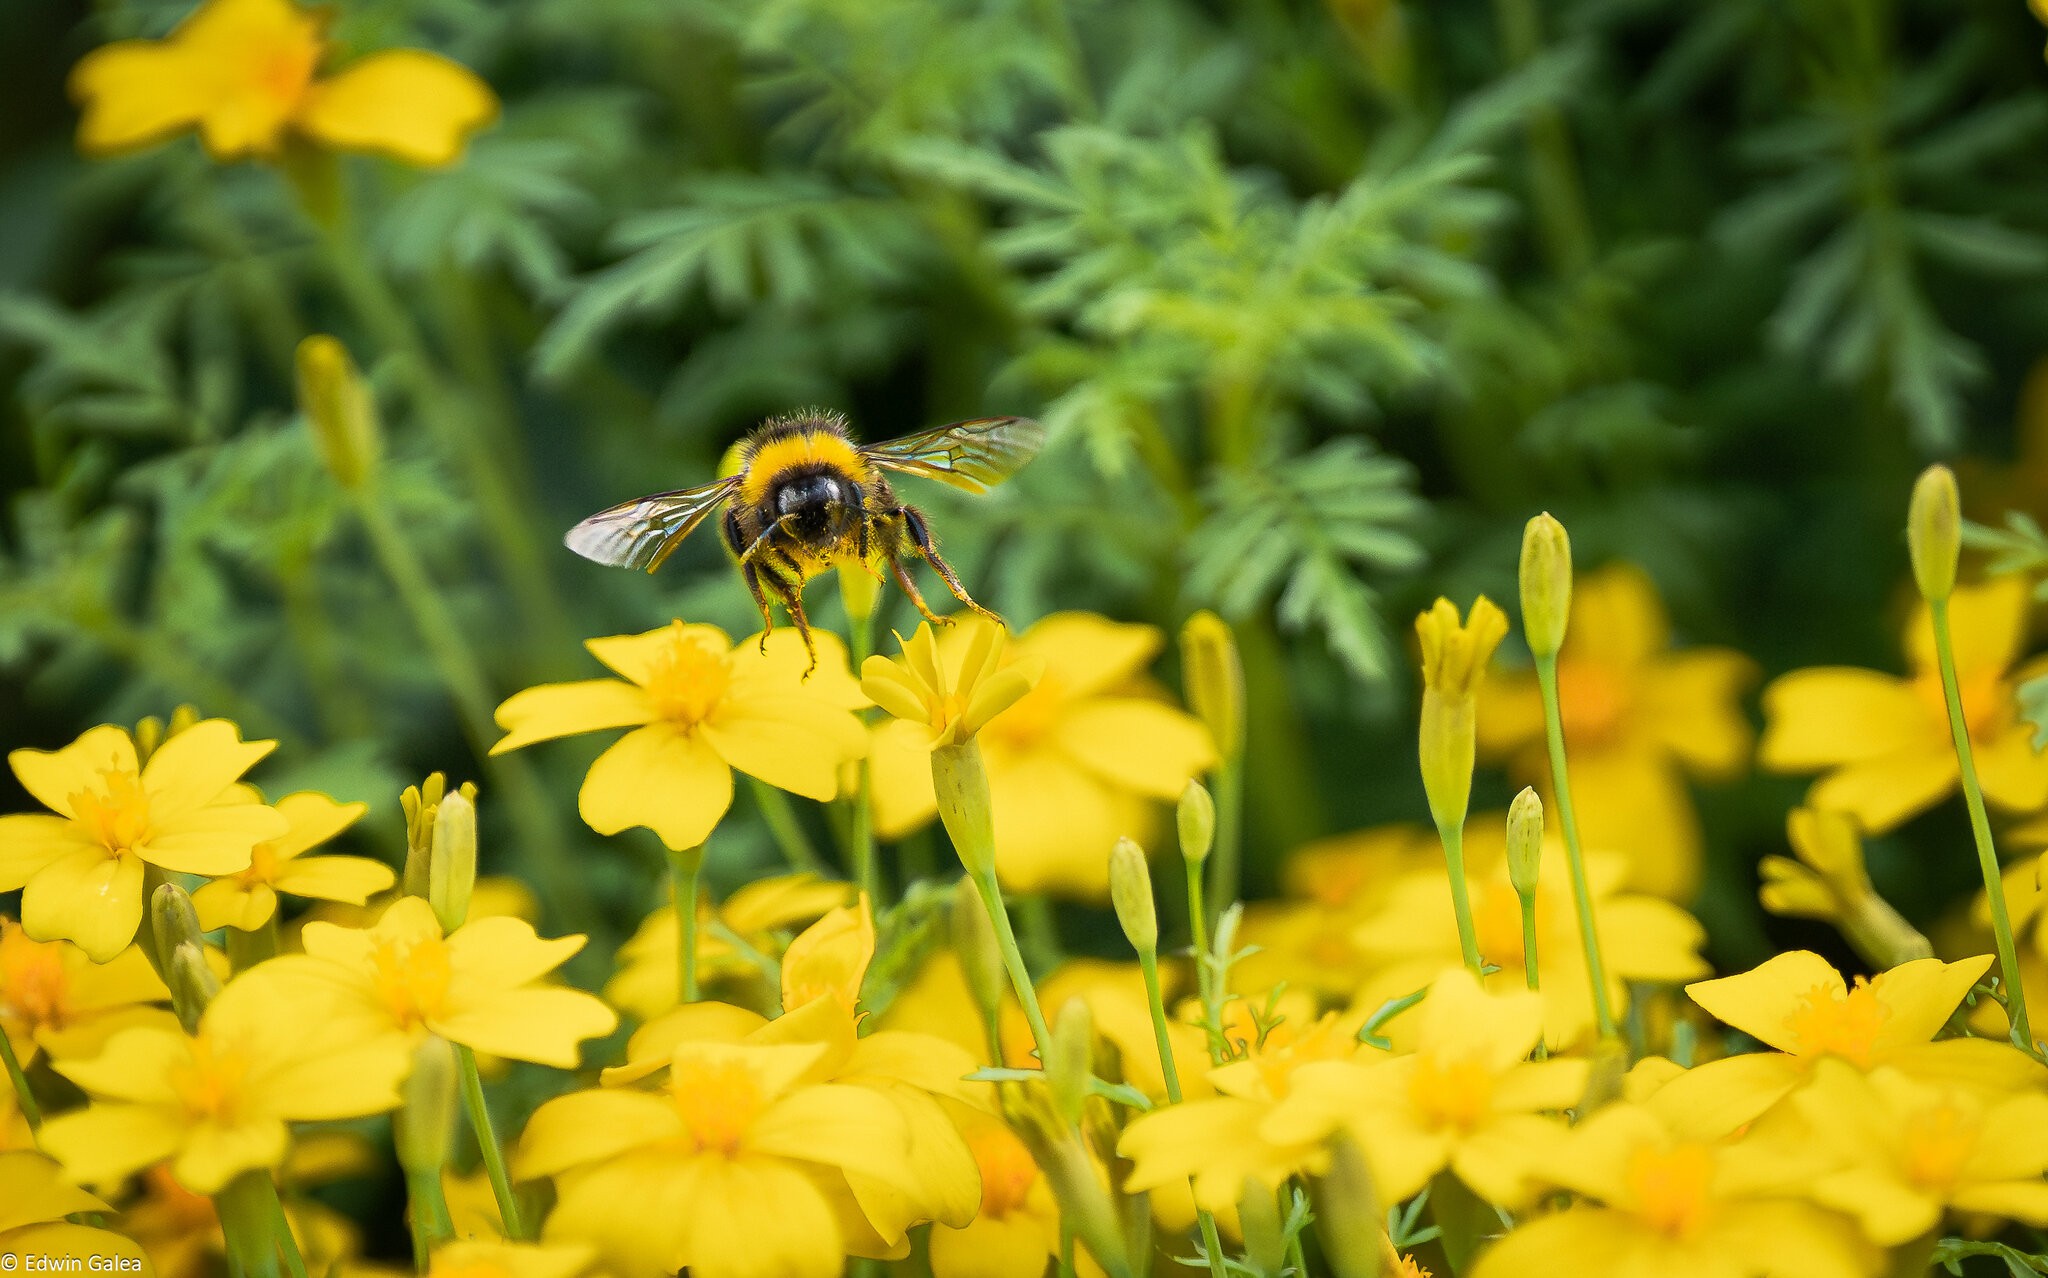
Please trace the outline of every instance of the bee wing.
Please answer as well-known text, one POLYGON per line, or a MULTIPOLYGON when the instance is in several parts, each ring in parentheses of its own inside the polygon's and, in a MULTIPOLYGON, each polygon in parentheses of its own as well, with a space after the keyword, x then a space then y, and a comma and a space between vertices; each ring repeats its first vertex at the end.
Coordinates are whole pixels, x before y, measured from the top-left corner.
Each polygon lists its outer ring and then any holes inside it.
POLYGON ((643 497, 602 511, 578 523, 565 535, 565 544, 579 555, 602 564, 652 571, 737 487, 738 477, 729 477, 705 485, 643 497))
POLYGON ((1045 441, 1045 429, 1035 420, 1018 417, 998 417, 965 421, 861 448, 862 455, 879 467, 935 479, 977 494, 1016 473, 1036 455, 1045 441))

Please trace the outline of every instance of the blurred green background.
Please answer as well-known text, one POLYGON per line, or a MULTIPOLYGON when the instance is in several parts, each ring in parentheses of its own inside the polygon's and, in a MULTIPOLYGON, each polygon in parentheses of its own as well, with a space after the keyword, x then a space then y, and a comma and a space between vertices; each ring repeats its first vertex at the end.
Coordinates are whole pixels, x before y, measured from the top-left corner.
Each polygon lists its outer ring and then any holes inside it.
MULTIPOLYGON (((1254 701, 1248 886, 1270 892, 1284 850, 1326 832, 1421 816, 1408 621, 1438 593, 1511 601, 1521 523, 1548 508, 1571 527, 1582 568, 1626 558, 1655 577, 1684 641, 1742 647, 1770 674, 1818 662, 1897 668, 1906 488, 1928 459, 1976 456, 1965 491, 1980 517, 2048 495, 2048 453, 2024 454, 2029 370, 2048 347, 2048 100, 2043 29, 2020 0, 1510 0, 1397 4, 1396 0, 342 0, 333 33, 344 53, 407 44, 439 49, 481 72, 504 99, 504 118, 445 172, 345 159, 336 216, 321 226, 279 167, 212 164, 190 138, 117 162, 78 156, 65 72, 100 42, 169 31, 184 3, 10 1, 0 56, 0 747, 57 747, 86 726, 196 705, 284 743, 260 777, 272 795, 308 785, 376 805, 358 847, 397 855, 397 788, 435 768, 485 785, 487 867, 537 882, 553 925, 617 936, 659 899, 653 841, 601 842, 574 821, 574 787, 602 742, 568 744, 511 774, 487 766, 433 647, 295 415, 291 352, 308 332, 336 333, 376 383, 387 442, 378 496, 479 665, 490 703, 535 681, 596 674, 577 641, 685 617, 752 631, 751 602, 708 536, 651 579, 578 561, 559 534, 601 505, 709 478, 727 445, 763 416, 814 403, 846 410, 869 439, 990 412, 1041 416, 1055 442, 1023 476, 987 499, 919 492, 971 590, 1017 625, 1064 607, 1175 628, 1193 608, 1216 607, 1239 627, 1254 701)), ((1804 781, 1759 776, 1701 793, 1711 868, 1698 907, 1723 967, 1828 936, 1759 915, 1754 874, 1804 781)), ((1974 877, 1955 800, 1872 847, 1879 884, 1923 921, 1965 896, 1974 877)), ((774 859, 746 798, 714 844, 713 877, 727 887, 774 859)), ((1489 775, 1475 807, 1505 804, 1507 785, 1489 775)), ((835 592, 818 588, 814 616, 837 625, 835 592)), ((1074 917, 1070 942, 1113 935, 1074 917)), ((28 803, 0 778, 0 811, 28 803)))

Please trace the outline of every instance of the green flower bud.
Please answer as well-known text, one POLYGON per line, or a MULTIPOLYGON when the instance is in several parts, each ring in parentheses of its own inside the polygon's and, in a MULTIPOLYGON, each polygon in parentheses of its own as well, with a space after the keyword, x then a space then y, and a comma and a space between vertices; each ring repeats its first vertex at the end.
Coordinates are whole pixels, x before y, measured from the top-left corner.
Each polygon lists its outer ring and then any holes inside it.
POLYGON ((1244 748, 1246 696, 1241 658, 1230 627, 1216 613, 1205 610, 1192 614, 1181 631, 1183 678, 1188 704, 1209 729, 1218 754, 1227 761, 1241 756, 1244 748))
POLYGON ((196 1033, 203 1014, 223 986, 209 965, 203 948, 195 942, 182 942, 174 948, 169 966, 168 984, 179 1021, 188 1034, 196 1033))
POLYGON ((1080 999, 1072 999, 1062 1006, 1054 1022, 1045 1071, 1056 1108, 1068 1124, 1078 1127, 1089 1093, 1093 1070, 1093 1024, 1088 1005, 1080 999))
POLYGON ((393 1115, 392 1132, 399 1163, 409 1176, 438 1179, 452 1152, 457 1119, 458 1063, 453 1045, 436 1035, 427 1035, 415 1050, 412 1069, 402 1088, 403 1106, 393 1115))
POLYGON ((161 959, 160 970, 168 981, 169 962, 179 945, 189 943, 203 948, 203 934, 191 897, 183 888, 174 883, 165 882, 158 885, 151 896, 149 927, 156 955, 161 959))
POLYGON ((1214 801, 1208 790, 1198 782, 1190 780, 1184 790, 1177 808, 1177 826, 1182 855, 1192 865, 1199 866, 1206 860, 1213 844, 1216 819, 1214 801))
POLYGON ((1546 512, 1527 521, 1520 557, 1520 594, 1525 636, 1532 653, 1539 658, 1554 656, 1561 648, 1566 635, 1572 593, 1573 573, 1569 538, 1562 524, 1546 512))
MULTIPOLYGON (((437 772, 428 776, 421 785, 407 788, 401 795, 401 806, 405 814, 407 834, 407 853, 401 887, 405 894, 431 899, 435 824, 442 804, 447 795, 445 775, 437 772)), ((456 792, 474 805, 476 789, 473 783, 464 783, 456 792)))
POLYGON ((1922 597, 1930 602, 1946 600, 1954 590, 1961 544, 1961 522, 1958 487, 1952 470, 1939 464, 1928 467, 1916 482, 1909 502, 1908 543, 1915 579, 1922 597))
POLYGON ((1247 1176, 1242 1184, 1238 1208, 1240 1231, 1246 1250, 1246 1259, 1255 1270, 1262 1274, 1279 1274, 1284 1270, 1286 1259, 1286 1238, 1273 1187, 1255 1176, 1247 1176))
POLYGON ((298 393, 302 411, 311 424, 322 460, 338 483, 349 489, 360 488, 375 470, 381 451, 380 431, 374 400, 344 346, 332 336, 317 334, 304 339, 297 348, 298 393))
POLYGON ((429 900, 444 931, 453 932, 465 922, 477 872, 476 810, 472 799, 473 787, 467 787, 443 798, 434 818, 429 861, 429 900))
POLYGON ((958 745, 939 745, 931 751, 930 759, 939 815, 960 859, 971 876, 994 872, 993 807, 986 773, 976 740, 970 737, 958 745))
POLYGON ((1126 837, 1118 839, 1112 850, 1110 865, 1110 886, 1112 902, 1119 921, 1132 946, 1142 955, 1155 954, 1158 943, 1158 922, 1149 865, 1143 849, 1134 841, 1126 837))
POLYGON ((1544 832, 1544 812, 1541 799, 1532 787, 1525 787, 1512 801, 1507 817, 1506 858, 1510 880, 1518 896, 1525 899, 1533 896, 1537 888, 1544 832))

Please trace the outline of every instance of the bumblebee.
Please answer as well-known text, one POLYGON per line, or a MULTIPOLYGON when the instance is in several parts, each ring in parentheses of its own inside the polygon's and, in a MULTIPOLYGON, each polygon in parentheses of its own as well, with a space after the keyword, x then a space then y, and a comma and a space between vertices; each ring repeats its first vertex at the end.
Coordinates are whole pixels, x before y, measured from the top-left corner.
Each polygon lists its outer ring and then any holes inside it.
POLYGON ((965 421, 882 443, 862 446, 851 439, 843 416, 811 412, 769 419, 741 442, 737 472, 711 483, 625 502, 587 518, 567 532, 565 544, 578 554, 602 564, 653 571, 707 518, 722 505, 721 532, 764 619, 763 643, 774 625, 769 599, 781 603, 802 636, 814 671, 817 654, 801 598, 807 580, 835 565, 857 562, 879 577, 882 563, 924 618, 940 625, 903 564, 906 558, 923 559, 963 605, 1000 623, 1000 619, 973 599, 940 553, 924 512, 897 499, 885 471, 921 475, 979 494, 1027 465, 1043 444, 1044 429, 1030 418, 1000 417, 965 421))

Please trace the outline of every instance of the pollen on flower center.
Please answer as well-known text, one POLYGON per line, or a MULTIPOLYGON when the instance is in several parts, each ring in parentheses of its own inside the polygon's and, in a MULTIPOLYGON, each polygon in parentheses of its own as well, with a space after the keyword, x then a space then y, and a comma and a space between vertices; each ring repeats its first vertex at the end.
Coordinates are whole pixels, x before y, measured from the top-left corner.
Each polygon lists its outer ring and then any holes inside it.
POLYGON ((1835 1055, 1865 1070, 1873 1063, 1876 1037, 1891 1011, 1878 1000, 1874 986, 1860 977, 1846 995, 1829 985, 1817 985, 1801 996, 1798 1007, 1786 1018, 1785 1027, 1798 1045, 1799 1056, 1835 1055))
POLYGON ((195 1119, 231 1124, 248 1072, 248 1063, 241 1053, 217 1045, 204 1036, 190 1040, 191 1062, 171 1068, 168 1081, 189 1115, 195 1119))
POLYGON ((730 687, 731 674, 729 656, 692 637, 678 632, 665 650, 655 659, 644 689, 663 717, 685 729, 693 728, 711 715, 730 687))
POLYGON ((968 1136, 968 1142, 979 1169, 982 1183, 981 1216, 1000 1220, 1025 1205, 1039 1172, 1026 1147, 1008 1128, 995 1123, 976 1126, 968 1136))
POLYGON ((1426 1052, 1417 1055, 1410 1083, 1410 1098, 1416 1109, 1432 1126, 1466 1129, 1476 1126, 1489 1110, 1496 1080, 1494 1073, 1482 1062, 1468 1059, 1446 1058, 1426 1052))
POLYGON ((1944 1103, 1913 1113, 1904 1124, 1905 1168, 1908 1178, 1920 1188, 1941 1191, 1953 1189, 1976 1146, 1981 1128, 1978 1117, 1952 1104, 1944 1103))
POLYGON ((1625 682, 1614 671, 1596 664, 1560 660, 1557 674, 1561 716, 1566 737, 1571 744, 1592 747, 1609 742, 1617 736, 1626 718, 1631 697, 1625 682))
POLYGON ((745 1062, 734 1060, 680 1060, 672 1067, 670 1087, 673 1100, 696 1149, 730 1155, 736 1153, 748 1128, 769 1104, 759 1082, 745 1062))
POLYGON ((75 819, 93 833, 98 842, 111 853, 117 855, 129 852, 148 838, 151 828, 148 797, 136 772, 113 768, 100 770, 101 783, 98 788, 76 791, 68 798, 75 819))
POLYGON ((320 50, 314 43, 295 43, 277 47, 255 59, 252 68, 252 81, 261 93, 281 106, 289 107, 297 104, 311 83, 320 50))
POLYGON ((1711 1189, 1715 1164, 1713 1151, 1703 1143, 1685 1142, 1668 1148, 1640 1147, 1629 1156, 1624 1181, 1635 1200, 1635 1211, 1647 1224, 1673 1238, 1684 1238, 1697 1230, 1709 1214, 1712 1203, 1711 1189))
POLYGON ((12 923, 0 923, 0 1009, 31 1025, 61 1029, 65 1021, 69 984, 57 944, 36 942, 12 923))
POLYGON ((381 940, 372 953, 372 984, 380 1000, 402 1027, 410 1029, 443 1014, 452 977, 447 942, 436 936, 421 936, 410 940, 381 940))

